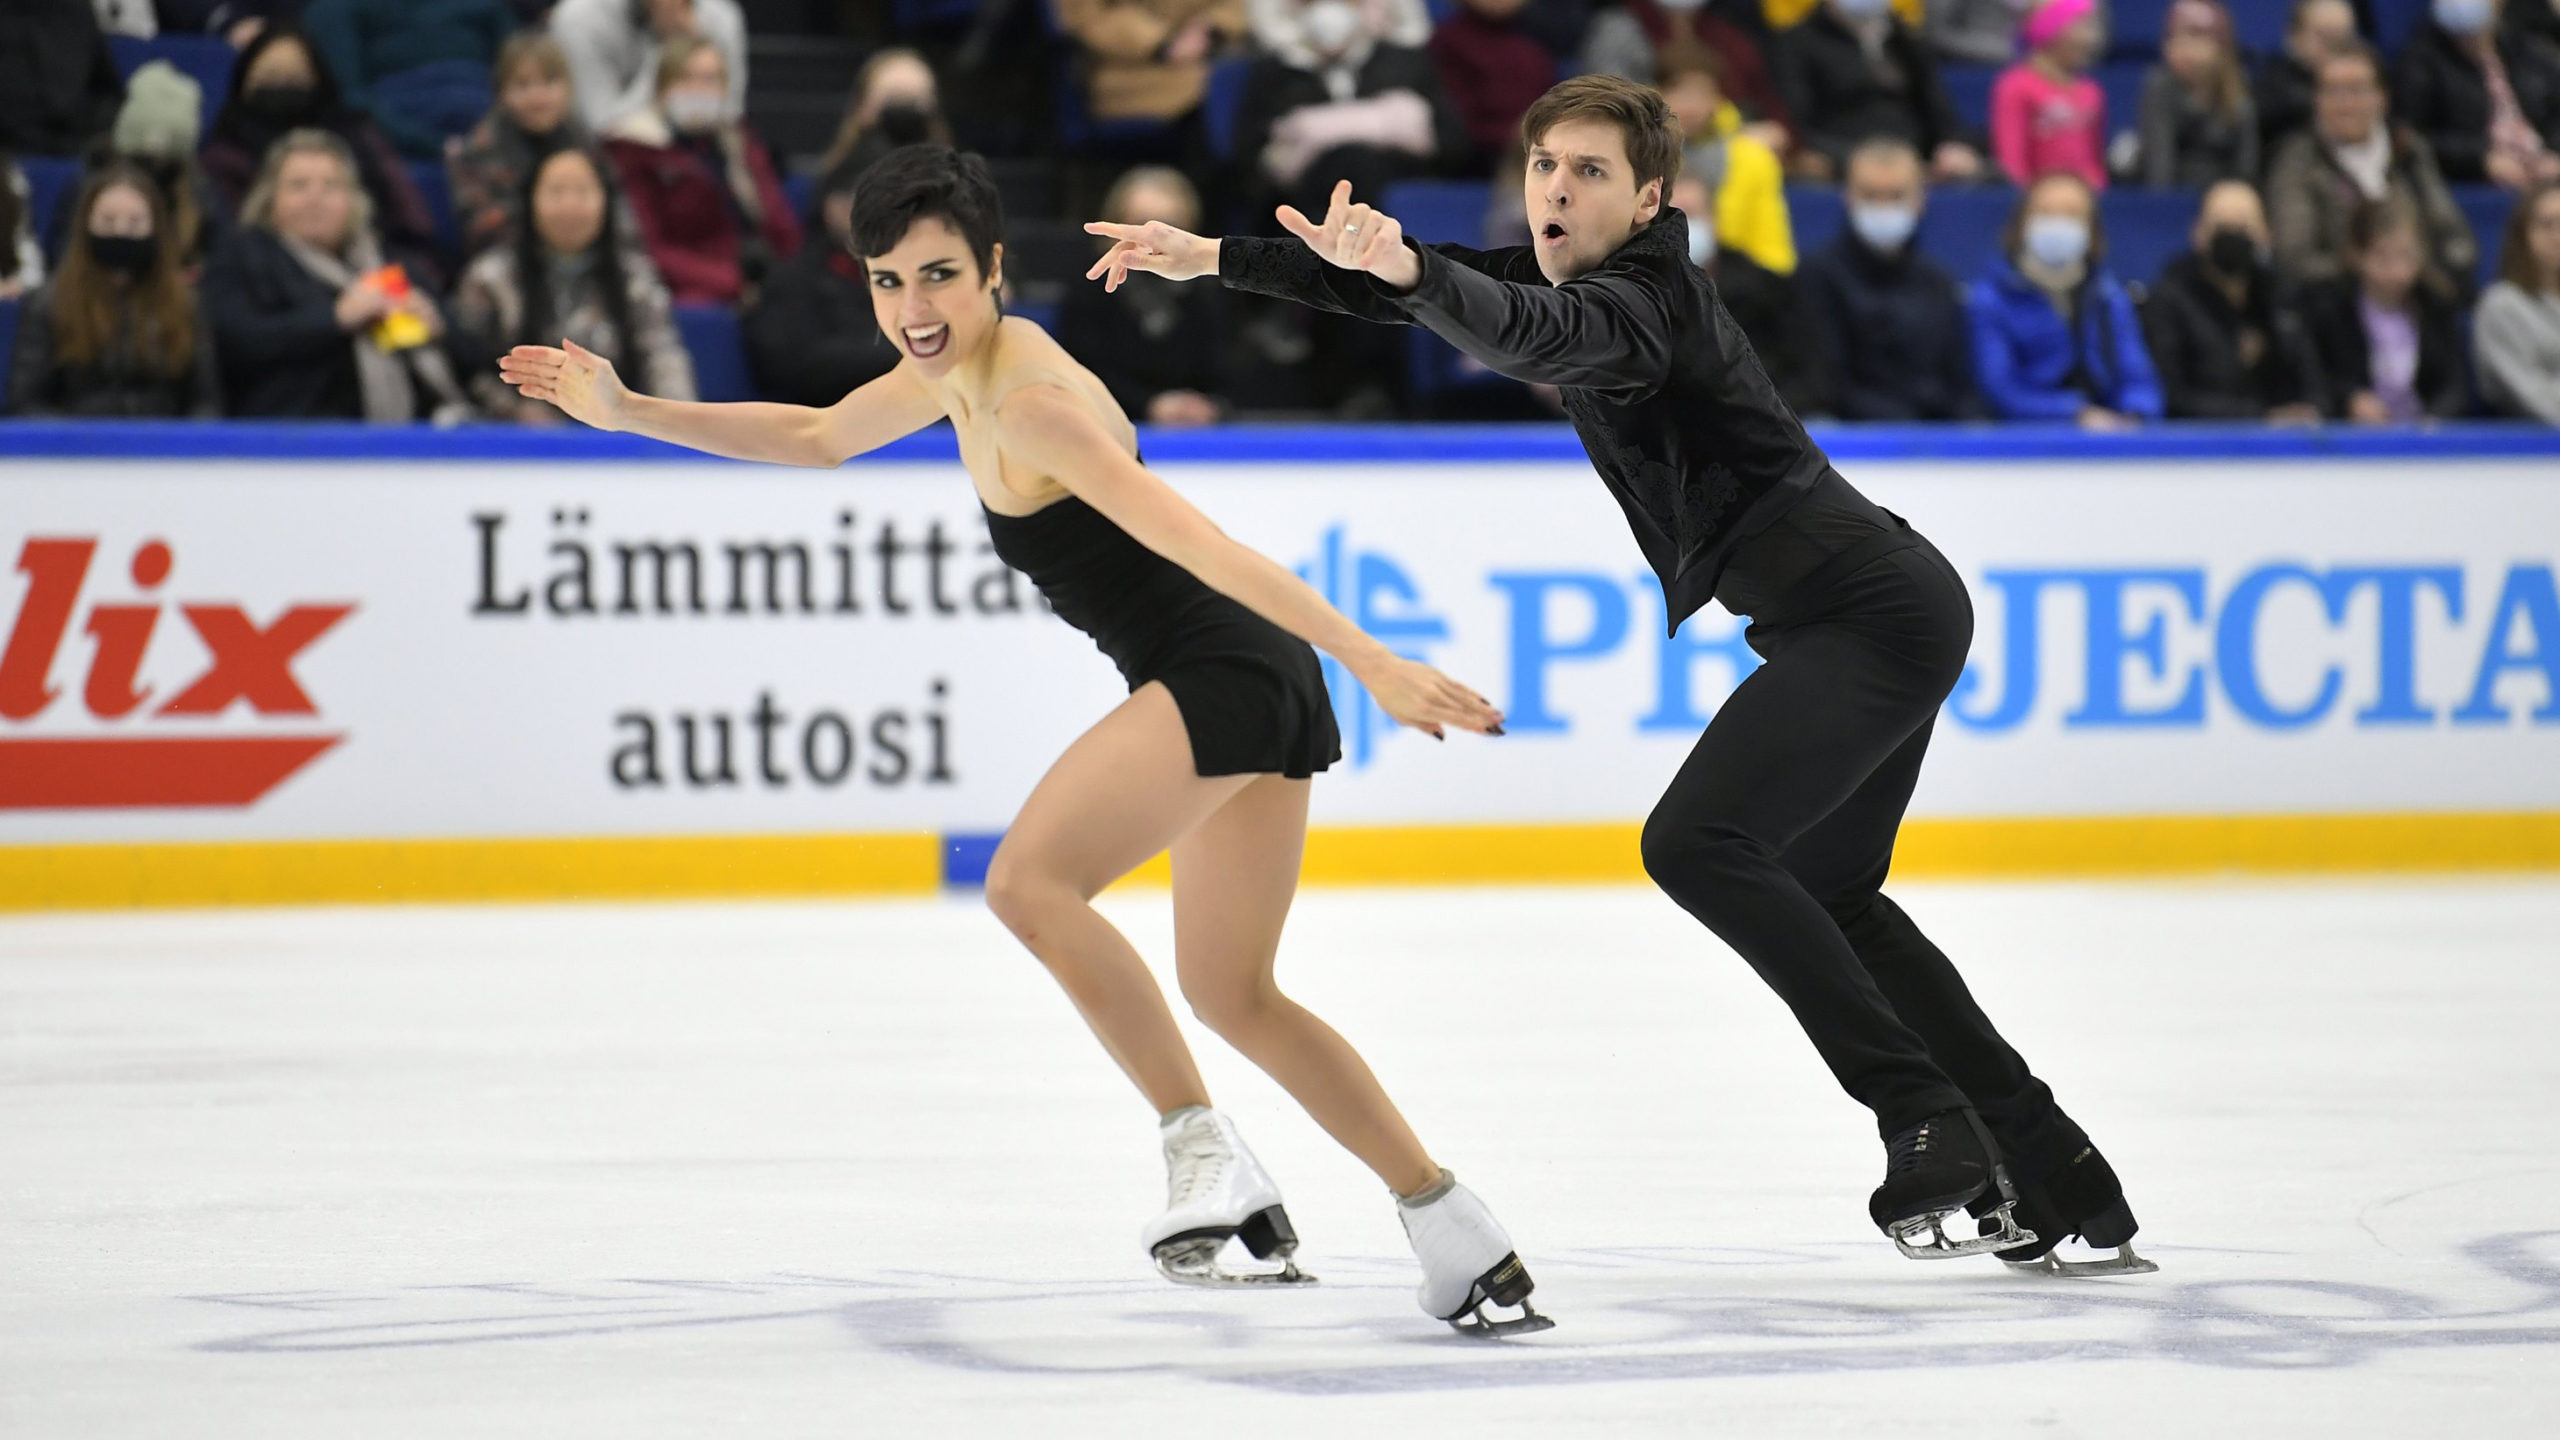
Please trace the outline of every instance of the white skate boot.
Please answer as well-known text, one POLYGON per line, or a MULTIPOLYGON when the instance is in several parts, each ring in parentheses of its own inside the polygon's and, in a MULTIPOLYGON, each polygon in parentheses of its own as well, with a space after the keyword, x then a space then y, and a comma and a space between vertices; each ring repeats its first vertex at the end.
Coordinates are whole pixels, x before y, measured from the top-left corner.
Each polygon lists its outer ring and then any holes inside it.
POLYGON ((1210 1288, 1313 1283, 1314 1278, 1299 1271, 1293 1259, 1298 1242, 1276 1187, 1225 1115, 1207 1107, 1187 1107, 1166 1117, 1160 1128, 1168 1172, 1168 1209, 1143 1229, 1140 1238, 1166 1279, 1210 1288), (1216 1258, 1230 1236, 1241 1240, 1256 1259, 1279 1259, 1283 1268, 1276 1272, 1233 1272, 1220 1267, 1216 1258))
POLYGON ((1425 1275, 1416 1297, 1423 1311, 1472 1337, 1487 1338, 1549 1330, 1555 1322, 1536 1313, 1527 1303, 1534 1284, 1502 1226, 1479 1199, 1444 1169, 1439 1183, 1411 1199, 1398 1198, 1399 1215, 1425 1275), (1518 1318, 1497 1321, 1483 1313, 1487 1305, 1519 1308, 1518 1318))

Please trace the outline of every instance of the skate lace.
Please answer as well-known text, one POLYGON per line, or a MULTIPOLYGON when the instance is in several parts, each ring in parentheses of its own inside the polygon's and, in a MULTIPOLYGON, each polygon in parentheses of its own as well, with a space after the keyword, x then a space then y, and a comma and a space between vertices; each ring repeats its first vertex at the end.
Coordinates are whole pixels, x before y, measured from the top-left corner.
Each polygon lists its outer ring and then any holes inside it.
POLYGON ((1934 1123, 1925 1121, 1891 1138, 1889 1149, 1888 1176, 1902 1175, 1921 1165, 1934 1147, 1934 1123))
POLYGON ((1167 1155, 1169 1170, 1169 1207, 1178 1208, 1217 1188, 1222 1183, 1233 1156, 1214 1127, 1204 1125, 1187 1130, 1168 1146, 1167 1155))

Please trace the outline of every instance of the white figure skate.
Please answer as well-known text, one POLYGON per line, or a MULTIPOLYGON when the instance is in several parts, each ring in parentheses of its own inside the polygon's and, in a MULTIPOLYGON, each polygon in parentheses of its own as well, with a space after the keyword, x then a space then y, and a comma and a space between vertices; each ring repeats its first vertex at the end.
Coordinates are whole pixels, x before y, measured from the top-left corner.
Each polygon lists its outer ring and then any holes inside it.
POLYGON ((1221 1288, 1314 1283, 1315 1277, 1300 1272, 1293 1259, 1298 1242, 1276 1188, 1226 1116, 1208 1107, 1187 1107, 1164 1118, 1161 1133, 1168 1173, 1168 1208, 1142 1230, 1141 1240, 1165 1278, 1184 1284, 1221 1288), (1220 1267, 1217 1257, 1230 1237, 1241 1240, 1256 1260, 1279 1260, 1280 1271, 1237 1272, 1220 1267))
POLYGON ((1535 1312, 1526 1300, 1535 1285, 1504 1230, 1481 1200, 1444 1170, 1440 1182, 1412 1199, 1398 1198, 1399 1215, 1425 1275, 1416 1297, 1423 1311, 1475 1339, 1532 1333, 1552 1328, 1554 1321, 1535 1312), (1520 1315, 1506 1321, 1485 1315, 1486 1306, 1517 1307, 1520 1315))

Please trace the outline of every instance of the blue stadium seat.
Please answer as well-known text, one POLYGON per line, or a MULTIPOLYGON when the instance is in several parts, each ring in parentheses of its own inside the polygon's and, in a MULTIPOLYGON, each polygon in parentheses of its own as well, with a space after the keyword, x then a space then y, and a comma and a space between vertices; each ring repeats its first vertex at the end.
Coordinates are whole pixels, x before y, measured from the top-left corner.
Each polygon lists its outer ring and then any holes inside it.
POLYGON ((1057 138, 1062 149, 1071 154, 1095 154, 1124 158, 1172 159, 1178 147, 1178 131, 1170 123, 1140 119, 1099 120, 1090 113, 1084 93, 1079 41, 1059 24, 1054 0, 1040 0, 1039 8, 1047 38, 1055 55, 1051 80, 1056 109, 1057 138))
POLYGON ((2108 245, 2107 269, 2127 285, 2152 285, 2169 262, 2192 248, 2191 231, 2202 199, 2199 192, 2124 188, 2110 190, 2102 199, 2101 214, 2108 245))
POLYGON ((1963 123, 1977 135, 1988 139, 1990 94, 1999 72, 1998 67, 1960 62, 1949 62, 1941 66, 1941 79, 1952 106, 1963 123))
POLYGON ((198 83, 202 90, 202 121, 207 130, 228 94, 228 84, 238 55, 224 40, 214 35, 167 33, 147 40, 115 35, 108 38, 119 76, 129 79, 133 72, 153 59, 163 59, 198 83))
POLYGON ((1845 226, 1845 203, 1839 190, 1831 186, 1788 185, 1785 197, 1796 245, 1801 255, 1809 255, 1829 245, 1845 226))
MULTIPOLYGON (((2166 14, 2173 0, 2111 0, 2106 7, 2109 26, 2108 53, 2111 57, 2144 61, 2157 57, 2165 31, 2166 14)), ((2275 0, 2265 0, 2271 7, 2275 0)), ((2244 0, 2240 8, 2248 8, 2244 0)))
POLYGON ((1062 304, 1057 302, 1037 302, 1017 300, 1006 305, 1007 314, 1027 319, 1053 336, 1057 333, 1062 304))
POLYGON ((1932 191, 1917 237, 1917 243, 1962 282, 1984 274, 2000 253, 2000 237, 2017 202, 2017 191, 2005 186, 1949 186, 1932 191))
POLYGON ((2396 56, 2430 12, 2430 0, 2370 0, 2367 6, 2373 18, 2374 29, 2373 42, 2386 56, 2396 56))
POLYGON ((675 306, 674 319, 695 368, 698 399, 708 402, 727 402, 757 399, 745 352, 739 315, 725 306, 675 306))
POLYGON ((1206 142, 1212 155, 1222 162, 1232 160, 1245 87, 1253 66, 1251 56, 1233 56, 1222 60, 1211 70, 1203 103, 1202 116, 1206 142))
POLYGON ((413 161, 408 163, 412 180, 432 218, 438 249, 446 255, 461 255, 462 240, 452 198, 448 173, 441 162, 413 161))
POLYGON ((2110 60, 2099 65, 2093 75, 2105 97, 2107 141, 2124 132, 2138 130, 2141 92, 2149 70, 2154 62, 2148 59, 2128 61, 2110 60))
POLYGON ((2453 186, 2452 195, 2472 227, 2479 244, 2478 284, 2484 287, 2494 280, 2503 246, 2504 233, 2513 205, 2512 196, 2492 185, 2453 186))
POLYGON ((894 0, 893 26, 901 36, 911 36, 925 32, 953 31, 965 28, 973 21, 980 6, 980 0, 894 0))
POLYGON ((72 202, 80 176, 79 161, 65 157, 21 156, 17 161, 28 181, 30 192, 29 219, 33 232, 42 244, 55 234, 55 211, 61 206, 72 202))
POLYGON ((19 317, 19 300, 0 300, 0 396, 6 396, 14 359, 14 343, 19 317))
POLYGON ((814 219, 814 206, 819 176, 794 171, 785 175, 782 180, 787 203, 795 215, 806 220, 814 219))
POLYGON ((1455 243, 1479 248, 1484 245, 1485 218, 1491 198, 1491 184, 1482 181, 1413 180, 1388 185, 1382 197, 1382 208, 1404 226, 1406 234, 1425 244, 1455 243))

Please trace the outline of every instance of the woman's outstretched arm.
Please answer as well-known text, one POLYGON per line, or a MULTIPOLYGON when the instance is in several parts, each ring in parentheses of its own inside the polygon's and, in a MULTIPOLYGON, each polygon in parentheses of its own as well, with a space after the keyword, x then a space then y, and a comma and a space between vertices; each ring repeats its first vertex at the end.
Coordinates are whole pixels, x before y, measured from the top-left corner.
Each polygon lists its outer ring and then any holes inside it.
POLYGON ((1001 400, 994 411, 1002 450, 1057 480, 1151 550, 1185 568, 1199 580, 1342 662, 1395 720, 1440 737, 1445 726, 1499 735, 1502 716, 1482 696, 1426 665, 1399 657, 1357 626, 1289 570, 1228 536, 1190 502, 1137 462, 1099 426, 1088 407, 1059 387, 1035 384, 1019 388, 1001 400))
POLYGON ((517 346, 500 360, 501 376, 528 397, 548 401, 574 418, 600 430, 625 431, 733 459, 828 469, 942 419, 943 406, 904 365, 854 390, 833 406, 818 408, 758 402, 709 403, 667 400, 633 393, 621 383, 610 361, 566 340, 563 347, 517 346))

